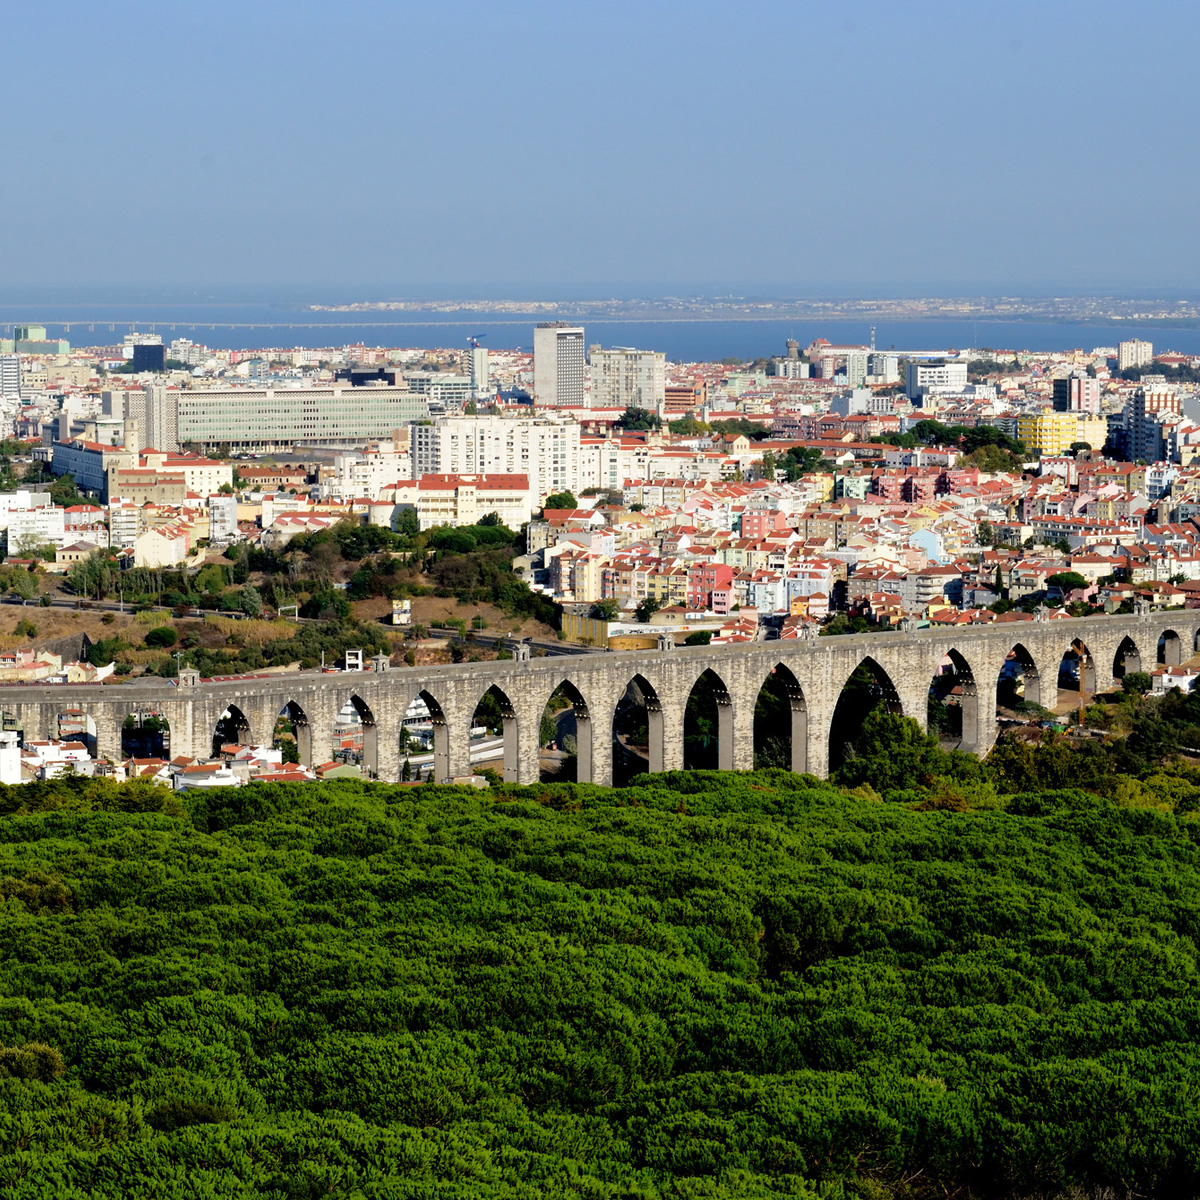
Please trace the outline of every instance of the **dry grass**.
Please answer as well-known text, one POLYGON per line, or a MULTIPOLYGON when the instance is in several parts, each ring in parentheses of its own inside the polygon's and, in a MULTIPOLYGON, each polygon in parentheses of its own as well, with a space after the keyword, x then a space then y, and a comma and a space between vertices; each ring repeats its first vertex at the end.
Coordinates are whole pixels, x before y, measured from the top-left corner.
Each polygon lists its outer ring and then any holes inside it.
POLYGON ((260 647, 267 642, 294 638, 300 627, 297 623, 286 620, 239 620, 217 616, 209 616, 204 623, 207 627, 218 632, 223 640, 234 636, 243 645, 260 647))
MULTIPOLYGON (((469 629, 475 615, 482 616, 487 626, 480 636, 500 636, 506 633, 523 636, 555 637, 554 632, 548 627, 534 620, 523 620, 512 617, 490 604, 463 604, 453 598, 423 596, 412 599, 412 623, 430 627, 436 622, 443 622, 453 617, 465 621, 469 629)), ((368 600, 352 602, 353 615, 361 620, 379 620, 391 614, 391 600, 376 597, 368 600)))

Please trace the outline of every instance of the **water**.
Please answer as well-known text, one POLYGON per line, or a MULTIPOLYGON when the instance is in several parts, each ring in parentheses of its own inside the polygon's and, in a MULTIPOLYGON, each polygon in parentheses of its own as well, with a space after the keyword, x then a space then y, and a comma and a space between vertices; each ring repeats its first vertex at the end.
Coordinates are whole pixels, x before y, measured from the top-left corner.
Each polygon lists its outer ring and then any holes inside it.
MULTIPOLYGON (((0 325, 7 332, 14 323, 44 324, 50 337, 64 337, 74 346, 117 345, 128 332, 156 332, 167 342, 179 336, 216 348, 319 347, 358 343, 426 349, 464 347, 468 336, 481 335, 490 349, 532 349, 533 325, 553 314, 448 314, 440 312, 366 313, 309 312, 300 301, 277 302, 132 298, 83 302, 66 295, 61 299, 42 297, 35 304, 0 300, 0 325)), ((783 354, 786 339, 795 338, 804 346, 819 336, 840 343, 868 343, 871 322, 857 319, 643 319, 582 317, 588 341, 663 351, 671 361, 701 361, 732 357, 747 359, 783 354)), ((1153 342, 1156 350, 1200 354, 1200 328, 1164 328, 1127 321, 1099 326, 1071 322, 937 320, 875 321, 877 347, 910 350, 973 347, 1036 351, 1089 350, 1135 336, 1153 342)))

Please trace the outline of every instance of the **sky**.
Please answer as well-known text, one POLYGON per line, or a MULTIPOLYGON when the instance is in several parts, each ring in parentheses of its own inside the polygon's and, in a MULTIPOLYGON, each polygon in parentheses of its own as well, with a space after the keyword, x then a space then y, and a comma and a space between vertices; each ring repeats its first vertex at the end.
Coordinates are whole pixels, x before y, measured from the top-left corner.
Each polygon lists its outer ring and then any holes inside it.
POLYGON ((8 168, 0 173, 0 285, 7 294, 24 288, 203 287, 265 294, 295 289, 314 299, 461 296, 1016 294, 1194 289, 1200 270, 1195 51, 1200 5, 1170 2, 923 0, 808 2, 449 0, 250 0, 65 2, 42 7, 21 36, 7 41, 0 99, 7 121, 8 168))

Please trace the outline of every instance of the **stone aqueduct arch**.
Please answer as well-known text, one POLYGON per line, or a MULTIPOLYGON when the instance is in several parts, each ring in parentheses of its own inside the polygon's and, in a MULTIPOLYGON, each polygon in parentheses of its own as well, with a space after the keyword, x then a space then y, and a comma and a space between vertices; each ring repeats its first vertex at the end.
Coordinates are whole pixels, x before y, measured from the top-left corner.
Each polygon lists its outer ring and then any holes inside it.
POLYGON ((98 754, 119 757, 121 723, 128 714, 154 708, 170 723, 172 755, 207 755, 221 714, 234 707, 242 717, 244 741, 267 740, 283 710, 296 725, 301 762, 328 758, 337 713, 352 702, 364 720, 365 757, 379 779, 397 780, 400 773, 399 730, 408 705, 420 695, 432 718, 436 779, 470 773, 468 730, 478 701, 491 689, 500 699, 506 734, 505 777, 526 783, 538 780, 538 729, 545 704, 560 685, 576 708, 579 781, 612 781, 612 721, 628 683, 636 679, 649 700, 650 766, 657 771, 682 768, 684 711, 692 686, 709 670, 719 679, 720 764, 724 770, 753 767, 753 717, 758 693, 774 672, 791 704, 792 768, 826 774, 831 724, 842 686, 868 656, 893 683, 898 709, 924 726, 929 685, 942 662, 950 657, 960 677, 971 681, 963 700, 963 747, 984 754, 995 740, 996 683, 1010 651, 1023 663, 1027 699, 1050 705, 1061 658, 1075 642, 1083 642, 1090 655, 1088 691, 1110 689, 1121 658, 1147 667, 1156 663, 1160 637, 1166 632, 1169 662, 1200 643, 1200 609, 1115 617, 1074 618, 710 647, 612 653, 337 674, 312 672, 209 683, 187 675, 178 687, 168 681, 116 686, 0 686, 0 706, 32 737, 50 737, 59 711, 81 708, 95 719, 98 754))

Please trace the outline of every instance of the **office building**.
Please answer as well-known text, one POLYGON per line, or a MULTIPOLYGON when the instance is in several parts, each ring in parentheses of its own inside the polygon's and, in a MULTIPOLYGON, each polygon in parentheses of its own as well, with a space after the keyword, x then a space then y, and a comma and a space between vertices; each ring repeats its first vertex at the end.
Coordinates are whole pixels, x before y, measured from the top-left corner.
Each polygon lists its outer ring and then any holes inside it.
POLYGON ((145 343, 133 345, 132 367, 137 371, 147 371, 160 372, 165 369, 165 348, 160 340, 156 343, 145 343))
POLYGON ((1101 401, 1100 381, 1081 372, 1073 372, 1070 376, 1053 380, 1053 406, 1056 412, 1076 412, 1099 413, 1101 401))
POLYGON ((968 384, 968 366, 966 361, 960 360, 937 359, 926 361, 915 361, 910 359, 907 365, 906 394, 910 400, 918 401, 927 396, 936 396, 940 394, 959 394, 968 384))
POLYGON ((557 407, 569 406, 582 407, 585 403, 585 374, 586 360, 583 328, 572 326, 564 322, 546 322, 537 324, 534 333, 534 398, 538 405, 557 407))
POLYGON ((178 416, 177 433, 179 444, 242 452, 273 452, 297 445, 350 444, 391 439, 397 429, 429 417, 428 401, 408 389, 383 386, 357 388, 335 384, 331 386, 289 389, 236 389, 182 390, 177 393, 178 416))
POLYGON ((528 476, 531 496, 538 505, 549 494, 565 490, 580 490, 580 426, 572 420, 552 415, 533 417, 485 416, 439 417, 427 425, 412 425, 411 444, 414 477, 419 479, 428 474, 494 475, 508 473, 528 476))
POLYGON ((21 386, 21 371, 19 355, 13 354, 0 355, 0 398, 19 398, 21 386))
POLYGON ((594 345, 590 353, 591 383, 591 408, 642 408, 662 415, 665 399, 665 354, 622 347, 614 347, 606 350, 594 345))
POLYGON ((1153 360, 1153 346, 1151 342, 1134 339, 1118 343, 1118 369, 1122 370, 1150 365, 1153 360))

